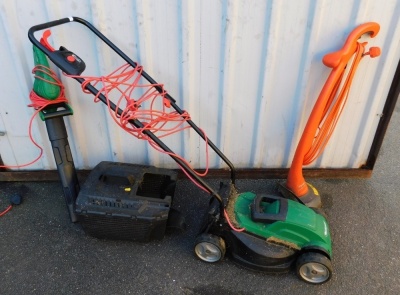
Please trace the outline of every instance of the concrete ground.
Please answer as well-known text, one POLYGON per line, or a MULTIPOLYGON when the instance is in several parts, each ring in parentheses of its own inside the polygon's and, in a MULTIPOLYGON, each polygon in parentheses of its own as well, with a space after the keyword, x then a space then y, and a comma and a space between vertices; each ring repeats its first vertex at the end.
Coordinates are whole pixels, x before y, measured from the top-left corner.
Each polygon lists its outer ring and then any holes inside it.
MULTIPOLYGON (((371 179, 322 180, 318 179, 311 180, 321 193, 330 224, 333 243, 333 277, 328 283, 318 286, 309 285, 299 280, 293 272, 282 275, 271 275, 250 271, 237 266, 231 259, 225 258, 223 262, 211 265, 200 261, 193 255, 193 243, 200 225, 199 212, 207 208, 208 197, 186 180, 179 182, 174 200, 187 217, 188 227, 187 232, 166 236, 162 241, 143 244, 128 242, 99 240, 86 235, 79 225, 70 223, 64 203, 60 184, 56 182, 42 183, 0 183, 0 208, 5 208, 9 196, 17 192, 24 196, 24 202, 0 219, 0 294, 184 294, 188 295, 233 294, 400 294, 400 213, 399 195, 400 165, 399 151, 400 145, 400 107, 398 103, 371 179)), ((240 180, 237 185, 240 191, 264 192, 274 190, 275 181, 255 180, 240 180)))

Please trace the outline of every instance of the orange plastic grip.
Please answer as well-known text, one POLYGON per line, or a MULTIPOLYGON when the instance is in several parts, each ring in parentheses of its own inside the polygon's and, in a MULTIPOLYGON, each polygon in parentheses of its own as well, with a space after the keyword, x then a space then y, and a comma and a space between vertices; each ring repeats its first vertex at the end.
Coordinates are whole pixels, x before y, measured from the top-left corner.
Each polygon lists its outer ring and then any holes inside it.
POLYGON ((345 62, 347 64, 348 61, 354 53, 357 47, 358 40, 365 34, 369 34, 371 38, 375 37, 378 33, 380 29, 380 25, 374 22, 371 22, 360 25, 351 32, 346 41, 343 47, 338 51, 332 53, 326 54, 323 58, 323 62, 327 67, 334 68, 338 67, 341 62, 345 62))
POLYGON ((49 36, 50 38, 51 32, 50 30, 45 30, 43 33, 41 40, 40 38, 40 43, 52 52, 56 51, 55 50, 50 44, 48 40, 49 36))

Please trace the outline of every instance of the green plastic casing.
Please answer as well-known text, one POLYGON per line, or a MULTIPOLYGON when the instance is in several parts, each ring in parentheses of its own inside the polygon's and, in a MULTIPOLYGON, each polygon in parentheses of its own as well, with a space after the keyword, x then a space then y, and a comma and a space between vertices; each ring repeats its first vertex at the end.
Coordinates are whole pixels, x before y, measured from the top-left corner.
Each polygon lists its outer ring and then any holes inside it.
MULTIPOLYGON (((33 87, 34 92, 41 97, 50 100, 55 100, 60 94, 60 87, 57 85, 45 81, 56 82, 52 77, 42 72, 38 71, 37 70, 36 75, 44 79, 35 78, 34 82, 33 87)), ((49 68, 49 64, 46 55, 39 49, 35 46, 33 46, 34 63, 35 67, 41 65, 49 68)))
MULTIPOLYGON (((284 221, 276 221, 269 223, 253 221, 251 217, 251 206, 257 194, 246 192, 239 195, 234 206, 236 220, 240 227, 244 228, 248 232, 266 239, 272 239, 276 241, 281 241, 282 244, 292 245, 299 249, 308 248, 322 248, 332 257, 331 237, 328 223, 324 217, 313 210, 304 205, 288 199, 288 208, 286 217, 284 221)), ((263 212, 271 214, 278 214, 280 205, 279 201, 274 201, 270 203, 264 202, 261 203, 263 212)))
MULTIPOLYGON (((45 99, 50 100, 54 100, 58 98, 61 90, 59 86, 50 82, 57 82, 51 76, 41 71, 36 71, 35 75, 41 78, 35 77, 33 85, 33 91, 39 96, 45 99)), ((49 68, 49 63, 45 54, 39 49, 35 46, 33 46, 34 66, 44 66, 49 68)), ((65 108, 73 115, 73 111, 69 104, 65 104, 65 108)), ((45 121, 46 117, 42 110, 39 114, 42 121, 45 121)), ((46 110, 51 113, 57 111, 57 108, 50 109, 46 110)))

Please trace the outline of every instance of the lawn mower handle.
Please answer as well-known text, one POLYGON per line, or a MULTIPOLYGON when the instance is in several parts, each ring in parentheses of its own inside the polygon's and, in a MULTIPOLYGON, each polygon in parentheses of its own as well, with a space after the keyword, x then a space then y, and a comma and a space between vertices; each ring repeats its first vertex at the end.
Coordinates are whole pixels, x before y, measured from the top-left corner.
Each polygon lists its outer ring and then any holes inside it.
MULTIPOLYGON (((59 67, 68 74, 74 75, 74 73, 69 72, 65 66, 66 62, 62 62, 57 58, 55 53, 51 51, 42 44, 34 36, 34 32, 41 30, 46 29, 67 23, 72 22, 77 22, 87 27, 88 28, 122 58, 133 67, 137 67, 137 63, 131 59, 122 51, 116 46, 105 36, 99 31, 90 23, 82 18, 76 17, 70 17, 48 22, 31 27, 28 32, 28 37, 32 43, 40 49, 49 57, 51 61, 59 67)), ((159 84, 145 72, 143 71, 142 75, 146 80, 152 84, 159 84)), ((171 102, 175 103, 176 102, 167 92, 166 96, 171 102)), ((160 93, 163 92, 162 88, 158 86, 154 86, 160 93)))
MULTIPOLYGON (((88 28, 124 60, 133 67, 137 67, 137 63, 132 60, 89 22, 79 17, 69 17, 33 26, 28 30, 28 37, 32 43, 46 54, 53 63, 68 74, 75 74, 68 71, 69 69, 66 65, 67 61, 61 61, 56 52, 53 52, 40 43, 40 41, 35 38, 34 33, 40 30, 46 29, 74 21, 82 24, 88 28)), ((225 163, 229 166, 231 174, 231 180, 234 185, 236 178, 235 168, 231 162, 213 142, 207 138, 201 130, 191 119, 186 122, 197 132, 197 134, 205 140, 207 139, 208 144, 225 163)), ((209 191, 209 193, 219 201, 221 205, 221 210, 224 208, 222 199, 217 192, 210 187, 199 177, 182 161, 178 158, 171 156, 175 161, 198 182, 209 191)), ((173 152, 150 131, 143 132, 150 137, 154 141, 165 151, 173 152)), ((175 99, 173 98, 167 93, 165 96, 171 102, 171 106, 180 114, 184 114, 184 112, 176 103, 175 99)), ((150 84, 158 84, 153 78, 144 71, 143 70, 142 75, 150 84)), ((85 88, 96 96, 99 91, 94 87, 89 84, 85 88)), ((130 120, 130 123, 139 128, 143 126, 141 122, 137 120, 130 120)), ((107 103, 106 98, 100 93, 99 98, 103 103, 107 103)), ((86 80, 83 78, 78 78, 76 80, 81 84, 86 80)), ((161 94, 164 90, 158 86, 154 86, 161 94)), ((111 107, 115 110, 116 108, 115 104, 111 103, 111 107)))

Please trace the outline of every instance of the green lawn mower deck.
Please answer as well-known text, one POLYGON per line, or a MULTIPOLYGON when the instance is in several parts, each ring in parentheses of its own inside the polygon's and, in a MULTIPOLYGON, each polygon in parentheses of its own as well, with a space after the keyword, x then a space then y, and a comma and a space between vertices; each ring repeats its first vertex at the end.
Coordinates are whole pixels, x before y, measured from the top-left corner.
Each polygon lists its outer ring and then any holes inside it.
POLYGON ((216 262, 222 260, 227 251, 234 261, 250 269, 279 273, 289 271, 295 265, 297 275, 304 281, 314 284, 320 284, 329 280, 332 273, 331 259, 332 255, 331 240, 329 227, 325 217, 302 204, 277 196, 244 192, 229 201, 234 203, 227 206, 227 213, 236 230, 232 229, 226 218, 218 218, 218 205, 211 203, 207 218, 201 233, 196 240, 195 247, 195 253, 198 258, 207 262, 216 262))

